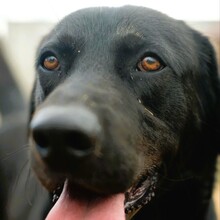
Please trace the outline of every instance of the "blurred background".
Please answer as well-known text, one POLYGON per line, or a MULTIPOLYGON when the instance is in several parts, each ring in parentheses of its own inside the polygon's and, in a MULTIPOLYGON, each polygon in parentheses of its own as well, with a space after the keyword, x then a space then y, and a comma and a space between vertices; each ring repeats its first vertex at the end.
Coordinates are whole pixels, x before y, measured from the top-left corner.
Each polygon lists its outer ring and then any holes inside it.
MULTIPOLYGON (((1 0, 0 13, 0 130, 10 125, 20 118, 18 112, 22 112, 27 110, 27 105, 34 78, 34 71, 35 51, 39 42, 44 35, 49 32, 53 25, 61 19, 67 14, 81 8, 96 6, 108 6, 115 7, 129 4, 149 7, 160 11, 174 18, 186 21, 192 27, 200 31, 209 38, 215 48, 219 65, 220 63, 220 0, 214 0, 205 1, 197 0, 186 0, 182 1, 168 0, 111 0, 108 4, 100 0, 90 1, 82 0, 78 1, 68 0, 57 1, 53 0, 18 0, 1 0)), ((216 207, 220 213, 220 187, 219 180, 214 194, 216 207)))

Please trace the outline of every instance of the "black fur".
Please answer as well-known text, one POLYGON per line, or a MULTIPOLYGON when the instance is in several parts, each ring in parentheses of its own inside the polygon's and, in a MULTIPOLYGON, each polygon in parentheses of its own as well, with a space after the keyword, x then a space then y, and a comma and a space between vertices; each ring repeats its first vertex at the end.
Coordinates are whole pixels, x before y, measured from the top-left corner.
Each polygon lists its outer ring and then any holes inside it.
POLYGON ((61 184, 65 178, 69 178, 73 184, 92 192, 102 194, 125 192, 135 183, 140 182, 142 178, 158 173, 158 179, 155 192, 156 196, 134 216, 135 220, 144 219, 155 220, 160 219, 199 220, 206 219, 212 193, 216 161, 219 145, 217 141, 219 134, 219 82, 214 51, 207 38, 190 28, 181 21, 175 20, 155 11, 146 8, 126 6, 121 8, 94 8, 81 10, 66 17, 43 40, 37 52, 35 87, 33 91, 31 113, 31 134, 37 145, 32 144, 32 165, 43 184, 51 191, 61 184), (164 67, 157 71, 149 72, 142 72, 136 65, 146 56, 153 56, 160 60, 164 67), (87 148, 87 144, 94 145, 94 151, 82 156, 79 161, 79 154, 68 155, 66 147, 70 145, 75 151, 76 143, 80 146, 87 148), (60 63, 60 68, 53 70, 48 70, 43 67, 44 59, 50 55, 56 56, 60 63), (75 118, 80 118, 82 125, 65 125, 64 121, 76 123, 75 118), (54 114, 53 123, 46 117, 48 108, 54 114), (68 131, 69 127, 75 139, 67 143, 68 131), (86 111, 85 116, 89 118, 87 124, 82 118, 80 110, 86 111), (43 117, 44 125, 38 124, 41 113, 45 113, 43 117), (94 128, 92 132, 86 130, 85 124, 94 128), (57 109, 65 110, 64 115, 60 114, 57 109), (93 118, 99 122, 90 122, 93 118))

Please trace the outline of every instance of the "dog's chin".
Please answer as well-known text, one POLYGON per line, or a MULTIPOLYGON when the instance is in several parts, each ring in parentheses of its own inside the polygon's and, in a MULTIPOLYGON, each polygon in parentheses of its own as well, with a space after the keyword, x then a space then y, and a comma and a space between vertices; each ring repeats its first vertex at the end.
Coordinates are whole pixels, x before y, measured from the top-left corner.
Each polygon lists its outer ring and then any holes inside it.
POLYGON ((125 220, 125 215, 132 216, 141 208, 152 200, 155 194, 155 191, 158 180, 158 175, 156 171, 149 173, 140 179, 130 189, 125 192, 113 193, 104 193, 86 186, 80 184, 68 179, 65 180, 64 183, 57 187, 53 192, 53 201, 54 205, 52 209, 48 215, 47 220, 63 218, 68 220, 83 219, 95 220, 100 219, 105 219, 106 216, 109 216, 109 219, 125 220))

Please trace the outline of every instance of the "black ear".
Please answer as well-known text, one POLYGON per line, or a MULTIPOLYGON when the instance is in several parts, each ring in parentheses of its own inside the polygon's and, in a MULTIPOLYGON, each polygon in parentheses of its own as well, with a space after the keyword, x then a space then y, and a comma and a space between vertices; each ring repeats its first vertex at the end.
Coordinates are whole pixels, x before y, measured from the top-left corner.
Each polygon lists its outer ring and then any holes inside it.
POLYGON ((220 80, 218 72, 218 67, 216 59, 215 52, 211 44, 207 38, 203 36, 199 33, 193 30, 194 39, 197 44, 197 48, 199 60, 199 64, 198 85, 197 87, 200 101, 201 108, 203 113, 203 117, 202 118, 205 129, 204 135, 209 135, 209 146, 211 149, 213 145, 216 153, 220 153, 220 80))
POLYGON ((35 97, 36 83, 36 78, 34 82, 34 83, 30 97, 30 101, 29 104, 30 102, 29 111, 29 121, 30 121, 34 112, 35 108, 35 97))

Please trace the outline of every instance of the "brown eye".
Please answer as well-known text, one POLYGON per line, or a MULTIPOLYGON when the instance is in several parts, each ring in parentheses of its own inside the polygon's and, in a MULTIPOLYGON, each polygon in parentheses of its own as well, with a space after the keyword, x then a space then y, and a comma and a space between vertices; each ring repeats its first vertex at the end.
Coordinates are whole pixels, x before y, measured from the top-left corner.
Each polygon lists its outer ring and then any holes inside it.
POLYGON ((43 62, 43 67, 48 70, 57 70, 60 66, 60 64, 58 60, 55 56, 51 55, 51 56, 46 57, 43 62))
POLYGON ((138 65, 137 66, 139 71, 147 72, 160 70, 161 68, 162 70, 163 66, 160 61, 156 58, 154 57, 148 56, 144 58, 138 63, 138 65))

